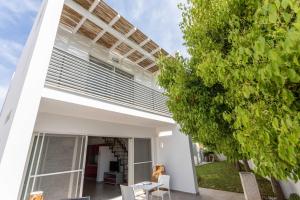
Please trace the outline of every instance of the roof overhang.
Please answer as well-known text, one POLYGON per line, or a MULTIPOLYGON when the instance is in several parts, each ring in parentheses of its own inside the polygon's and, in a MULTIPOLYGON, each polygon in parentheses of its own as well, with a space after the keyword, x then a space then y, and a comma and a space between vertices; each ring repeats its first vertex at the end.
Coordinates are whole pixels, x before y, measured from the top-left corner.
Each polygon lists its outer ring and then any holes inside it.
POLYGON ((151 39, 138 29, 102 0, 65 0, 65 4, 62 13, 60 21, 60 25, 69 30, 74 34, 80 34, 88 38, 93 41, 93 43, 98 44, 110 52, 119 55, 121 59, 126 59, 144 69, 152 73, 158 71, 158 67, 156 64, 156 59, 162 55, 169 56, 169 54, 151 39))

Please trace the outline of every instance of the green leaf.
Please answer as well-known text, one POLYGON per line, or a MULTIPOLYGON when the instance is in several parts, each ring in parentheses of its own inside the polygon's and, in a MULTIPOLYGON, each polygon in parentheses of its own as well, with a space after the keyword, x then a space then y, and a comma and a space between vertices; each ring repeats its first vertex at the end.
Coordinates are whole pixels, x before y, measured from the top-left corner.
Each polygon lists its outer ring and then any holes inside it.
POLYGON ((280 0, 275 0, 275 4, 278 10, 280 7, 280 3, 281 5, 280 0))
POLYGON ((269 9, 269 22, 273 23, 277 23, 276 22, 278 18, 277 10, 275 5, 274 4, 270 4, 269 9))
POLYGON ((276 129, 280 128, 279 127, 279 123, 277 118, 274 118, 272 121, 272 126, 276 129))
POLYGON ((294 69, 288 69, 288 77, 291 82, 295 83, 299 83, 300 81, 300 75, 298 75, 294 69))
POLYGON ((289 23, 291 19, 291 17, 292 15, 288 13, 284 12, 286 13, 283 13, 283 17, 286 23, 289 23))
POLYGON ((265 45, 265 41, 264 37, 261 37, 261 35, 255 43, 255 53, 260 54, 258 55, 262 55, 264 53, 265 45))
POLYGON ((250 88, 246 86, 242 88, 244 89, 242 91, 245 98, 249 98, 251 93, 250 89, 248 89, 250 88))
POLYGON ((285 10, 289 4, 289 0, 283 0, 281 1, 281 5, 285 10))
POLYGON ((295 28, 298 30, 300 30, 300 21, 295 23, 294 24, 295 28))

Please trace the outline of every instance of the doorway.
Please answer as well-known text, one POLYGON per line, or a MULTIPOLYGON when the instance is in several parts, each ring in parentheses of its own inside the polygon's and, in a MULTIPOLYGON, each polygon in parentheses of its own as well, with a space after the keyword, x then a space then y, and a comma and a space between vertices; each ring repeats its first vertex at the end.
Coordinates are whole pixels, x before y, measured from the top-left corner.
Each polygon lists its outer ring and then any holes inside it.
POLYGON ((85 173, 84 177, 83 196, 89 196, 93 199, 113 199, 121 195, 119 184, 126 185, 128 184, 128 138, 102 137, 88 137, 88 142, 86 154, 85 173))
POLYGON ((38 191, 43 191, 44 199, 59 200, 69 198, 74 198, 84 196, 89 196, 93 199, 110 199, 119 198, 121 195, 119 184, 128 185, 144 181, 150 181, 153 163, 151 138, 130 138, 104 137, 97 137, 77 135, 50 134, 48 133, 35 133, 32 140, 31 149, 28 156, 27 167, 22 188, 21 200, 28 200, 31 192, 38 191))

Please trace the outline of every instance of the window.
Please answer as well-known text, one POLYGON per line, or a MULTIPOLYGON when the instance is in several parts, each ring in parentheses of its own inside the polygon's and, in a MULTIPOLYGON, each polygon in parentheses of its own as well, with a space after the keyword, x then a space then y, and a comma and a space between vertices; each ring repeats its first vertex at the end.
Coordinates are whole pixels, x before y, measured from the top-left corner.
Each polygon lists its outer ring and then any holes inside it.
POLYGON ((126 78, 133 80, 134 78, 134 76, 133 75, 126 72, 117 68, 115 68, 115 72, 120 75, 126 78))
POLYGON ((109 70, 114 71, 114 67, 96 58, 90 55, 89 58, 90 62, 92 62, 98 65, 99 65, 104 68, 109 70))
POLYGON ((21 200, 26 200, 29 198, 29 194, 34 191, 43 191, 45 199, 60 199, 81 197, 82 193, 83 181, 84 161, 87 138, 86 136, 58 135, 39 133, 33 137, 33 143, 29 157, 29 164, 28 164, 26 176, 22 192, 22 196, 21 200))
POLYGON ((120 69, 113 66, 102 61, 101 60, 90 55, 89 58, 90 61, 106 69, 113 71, 119 75, 123 76, 124 77, 132 80, 134 79, 134 75, 131 74, 120 69))
POLYGON ((134 138, 134 183, 137 183, 145 181, 150 181, 151 179, 152 167, 153 163, 152 159, 151 140, 152 139, 138 138, 134 138))

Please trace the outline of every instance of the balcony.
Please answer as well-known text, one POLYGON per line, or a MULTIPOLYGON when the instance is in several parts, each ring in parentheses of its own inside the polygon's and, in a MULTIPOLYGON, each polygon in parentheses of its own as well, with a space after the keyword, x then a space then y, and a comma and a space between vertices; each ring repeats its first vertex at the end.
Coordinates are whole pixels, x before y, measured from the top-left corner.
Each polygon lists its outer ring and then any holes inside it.
POLYGON ((52 54, 45 85, 48 87, 57 89, 77 94, 120 105, 169 117, 171 116, 166 105, 167 98, 162 93, 134 81, 111 70, 105 68, 105 66, 84 60, 66 52, 56 48, 54 48, 52 54))

